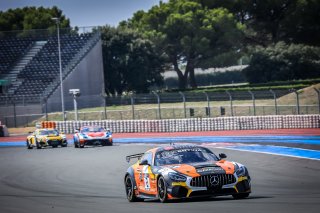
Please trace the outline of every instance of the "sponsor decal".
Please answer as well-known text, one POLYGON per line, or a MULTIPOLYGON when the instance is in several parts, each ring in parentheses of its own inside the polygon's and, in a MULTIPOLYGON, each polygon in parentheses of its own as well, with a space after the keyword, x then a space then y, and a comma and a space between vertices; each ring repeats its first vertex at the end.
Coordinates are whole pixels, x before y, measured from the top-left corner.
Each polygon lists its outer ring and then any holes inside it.
POLYGON ((149 191, 150 189, 150 182, 149 175, 147 174, 144 175, 144 180, 145 190, 149 191))
POLYGON ((142 178, 142 173, 140 171, 139 175, 139 179, 141 182, 142 178))
POLYGON ((149 191, 150 189, 150 180, 148 172, 148 167, 150 167, 146 165, 146 166, 143 167, 144 181, 145 190, 149 191))
POLYGON ((203 167, 205 168, 200 168, 196 170, 198 173, 209 172, 224 172, 224 170, 220 167, 203 167))
POLYGON ((175 169, 180 167, 180 165, 175 165, 173 166, 168 166, 168 168, 170 168, 175 169))

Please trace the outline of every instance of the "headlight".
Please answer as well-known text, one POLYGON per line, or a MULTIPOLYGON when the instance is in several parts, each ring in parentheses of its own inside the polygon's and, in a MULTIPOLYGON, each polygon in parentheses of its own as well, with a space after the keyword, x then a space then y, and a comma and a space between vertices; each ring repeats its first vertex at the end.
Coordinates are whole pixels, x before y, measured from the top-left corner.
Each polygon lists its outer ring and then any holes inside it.
POLYGON ((245 169, 242 165, 241 168, 240 166, 236 172, 237 175, 239 176, 243 176, 245 173, 245 169))
POLYGON ((236 164, 236 173, 238 177, 241 176, 248 176, 248 172, 245 166, 240 164, 236 164))
POLYGON ((188 179, 184 176, 176 173, 171 172, 168 173, 169 178, 173 181, 180 182, 184 182, 188 179))

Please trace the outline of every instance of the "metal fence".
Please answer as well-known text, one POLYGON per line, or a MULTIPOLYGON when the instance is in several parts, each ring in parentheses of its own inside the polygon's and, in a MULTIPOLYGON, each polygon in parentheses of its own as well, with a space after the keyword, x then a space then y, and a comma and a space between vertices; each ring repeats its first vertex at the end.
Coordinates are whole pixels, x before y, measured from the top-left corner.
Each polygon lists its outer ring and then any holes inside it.
MULTIPOLYGON (((81 96, 76 99, 78 110, 74 111, 74 100, 72 96, 66 97, 65 104, 67 109, 65 114, 66 120, 75 120, 76 116, 78 120, 137 120, 142 119, 146 120, 163 119, 196 118, 225 117, 223 116, 248 116, 281 115, 316 114, 320 114, 320 99, 318 89, 314 89, 307 92, 299 91, 278 90, 258 91, 230 91, 199 93, 190 92, 168 93, 159 93, 153 92, 149 94, 131 95, 116 97, 94 96, 81 96)), ((35 99, 32 102, 27 98, 16 100, 16 99, 4 101, 0 109, 0 118, 2 122, 9 127, 26 126, 33 126, 36 121, 45 120, 62 120, 62 116, 61 112, 50 112, 46 110, 47 103, 43 100, 35 99)))

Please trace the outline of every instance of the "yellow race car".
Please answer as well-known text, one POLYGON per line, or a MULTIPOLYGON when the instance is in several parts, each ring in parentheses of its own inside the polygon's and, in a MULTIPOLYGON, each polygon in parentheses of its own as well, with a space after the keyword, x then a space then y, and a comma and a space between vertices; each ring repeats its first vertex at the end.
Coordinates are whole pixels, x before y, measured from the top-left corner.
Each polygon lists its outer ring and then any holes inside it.
POLYGON ((29 132, 32 133, 27 137, 26 144, 28 149, 33 149, 33 147, 37 147, 35 148, 40 149, 43 147, 51 146, 55 148, 59 146, 63 147, 67 147, 67 142, 66 135, 61 132, 61 133, 56 129, 50 128, 46 128, 44 129, 38 129, 33 132, 29 132))

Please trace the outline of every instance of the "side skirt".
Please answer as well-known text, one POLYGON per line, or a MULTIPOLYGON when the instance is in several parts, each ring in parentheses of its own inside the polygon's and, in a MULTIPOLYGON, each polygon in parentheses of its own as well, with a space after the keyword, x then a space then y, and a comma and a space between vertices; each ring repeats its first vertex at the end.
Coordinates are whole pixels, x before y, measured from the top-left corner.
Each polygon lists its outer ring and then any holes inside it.
POLYGON ((138 193, 140 194, 136 196, 143 199, 153 199, 158 198, 157 195, 152 195, 144 193, 138 193))

